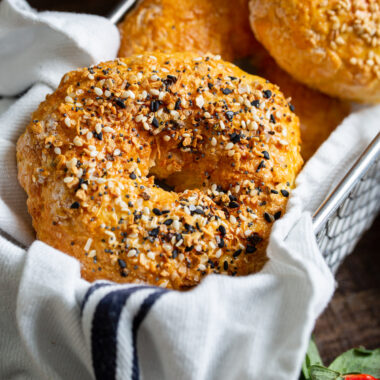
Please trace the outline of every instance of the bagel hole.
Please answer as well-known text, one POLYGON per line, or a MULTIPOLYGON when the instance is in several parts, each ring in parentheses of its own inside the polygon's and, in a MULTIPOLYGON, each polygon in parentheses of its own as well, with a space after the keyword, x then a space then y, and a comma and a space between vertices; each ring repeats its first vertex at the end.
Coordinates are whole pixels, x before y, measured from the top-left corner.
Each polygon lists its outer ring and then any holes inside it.
MULTIPOLYGON (((154 176, 154 184, 159 187, 166 191, 173 191, 174 193, 175 189, 174 186, 170 186, 165 180, 166 179, 159 179, 158 177, 154 176)), ((154 175, 150 175, 148 177, 152 176, 154 175)))
POLYGON ((202 178, 196 173, 186 171, 180 171, 173 173, 163 179, 162 176, 157 175, 157 166, 151 168, 149 172, 148 177, 154 177, 154 184, 166 191, 182 192, 186 190, 190 190, 199 189, 203 187, 202 178))

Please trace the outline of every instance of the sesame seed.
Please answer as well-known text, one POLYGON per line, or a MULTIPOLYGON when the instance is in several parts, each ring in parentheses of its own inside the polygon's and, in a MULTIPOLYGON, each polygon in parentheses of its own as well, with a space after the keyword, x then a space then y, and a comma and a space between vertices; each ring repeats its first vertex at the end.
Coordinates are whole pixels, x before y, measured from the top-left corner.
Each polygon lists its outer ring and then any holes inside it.
POLYGON ((215 137, 212 137, 211 141, 211 145, 214 146, 218 145, 217 144, 217 141, 215 137))
POLYGON ((222 254, 222 250, 220 249, 216 252, 215 256, 216 258, 220 258, 222 254))
POLYGON ((86 135, 87 140, 89 140, 93 137, 93 133, 92 132, 88 132, 86 135))
POLYGON ((88 74, 88 77, 90 80, 94 80, 94 75, 90 74, 88 74))
POLYGON ((74 103, 74 101, 72 97, 70 96, 66 96, 65 98, 65 102, 70 103, 74 103))
POLYGON ((90 248, 93 240, 92 238, 88 238, 88 239, 84 247, 84 249, 86 252, 89 251, 90 248))
POLYGON ((114 156, 119 156, 121 152, 120 149, 115 149, 113 153, 114 156))
POLYGON ((150 93, 155 96, 159 96, 160 92, 156 89, 152 89, 151 88, 150 93))
POLYGON ((71 119, 68 117, 67 116, 64 120, 64 122, 67 127, 71 127, 71 119))
POLYGON ((104 126, 103 131, 108 133, 109 131, 110 133, 114 132, 114 129, 110 127, 105 127, 104 126))
POLYGON ((64 183, 69 183, 73 181, 74 179, 74 177, 66 177, 63 179, 64 183))
POLYGON ((54 149, 54 153, 58 155, 61 154, 61 149, 59 147, 55 147, 54 149))
POLYGON ((111 92, 108 90, 107 89, 104 93, 104 94, 106 97, 110 97, 111 96, 111 92))
POLYGON ((132 257, 136 255, 137 253, 138 252, 134 249, 132 249, 128 252, 127 256, 130 257, 132 257))
POLYGON ((171 136, 166 135, 163 137, 164 141, 168 142, 168 140, 169 142, 171 138, 169 137, 171 136))
POLYGON ((225 129, 225 125, 223 121, 220 121, 219 125, 220 123, 220 127, 223 131, 225 129))
POLYGON ((234 145, 232 142, 230 142, 226 144, 225 149, 228 150, 232 149, 234 145))
POLYGON ((83 144, 83 143, 82 139, 77 136, 76 136, 73 141, 75 145, 79 147, 84 145, 83 144))
POLYGON ((204 103, 204 99, 202 95, 198 95, 200 96, 197 96, 195 100, 196 100, 196 105, 200 108, 202 108, 203 107, 205 102, 204 103))
POLYGON ((102 129, 102 127, 101 123, 97 123, 95 127, 95 129, 97 133, 97 134, 101 133, 102 129))
POLYGON ((96 87, 95 86, 94 91, 96 94, 96 95, 100 96, 104 94, 103 93, 102 89, 98 88, 100 87, 96 87))

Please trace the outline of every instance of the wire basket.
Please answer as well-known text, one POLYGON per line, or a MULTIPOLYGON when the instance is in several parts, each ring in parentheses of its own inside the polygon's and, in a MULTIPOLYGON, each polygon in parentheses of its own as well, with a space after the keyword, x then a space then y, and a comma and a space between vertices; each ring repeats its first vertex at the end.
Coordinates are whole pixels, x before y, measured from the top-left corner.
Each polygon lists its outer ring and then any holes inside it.
POLYGON ((371 225, 380 209, 380 132, 359 158, 340 183, 329 195, 314 214, 313 223, 314 231, 316 234, 318 245, 325 258, 330 268, 335 272, 345 257, 352 252, 356 244, 362 235, 371 225))

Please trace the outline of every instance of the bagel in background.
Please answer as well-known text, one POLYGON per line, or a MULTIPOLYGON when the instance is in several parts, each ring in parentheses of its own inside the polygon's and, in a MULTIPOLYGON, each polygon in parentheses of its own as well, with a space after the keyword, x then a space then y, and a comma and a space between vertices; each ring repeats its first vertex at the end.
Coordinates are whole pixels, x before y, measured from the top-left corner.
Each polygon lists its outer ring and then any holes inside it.
POLYGON ((249 21, 248 0, 140 0, 119 25, 119 29, 121 36, 121 44, 118 57, 125 57, 137 53, 156 50, 169 53, 173 52, 190 51, 200 54, 212 53, 221 55, 224 59, 229 61, 250 55, 253 47, 257 43, 253 35, 249 21))
POLYGON ((332 96, 353 101, 375 103, 380 101, 380 4, 378 0, 264 0, 250 0, 250 17, 252 27, 257 38, 281 67, 299 81, 332 96))
POLYGON ((193 0, 189 1, 157 0, 141 0, 132 11, 127 14, 119 27, 121 35, 121 47, 119 53, 120 57, 127 56, 145 51, 160 51, 175 52, 185 50, 204 54, 208 52, 221 55, 222 59, 234 61, 251 56, 248 60, 254 64, 245 68, 247 62, 243 62, 245 70, 268 79, 273 83, 278 84, 286 97, 291 97, 301 124, 301 152, 304 159, 309 159, 323 142, 351 111, 349 103, 325 95, 298 82, 280 68, 255 38, 249 24, 248 9, 248 0, 231 1, 227 0, 193 0))
POLYGON ((266 247, 273 222, 284 213, 289 193, 302 164, 300 153, 299 120, 278 88, 259 77, 246 74, 234 65, 209 55, 147 53, 96 65, 66 74, 55 92, 47 97, 33 114, 29 125, 17 142, 18 178, 28 196, 28 207, 38 239, 77 258, 82 263, 82 276, 88 280, 106 279, 118 282, 143 282, 176 289, 184 289, 194 286, 208 273, 246 275, 260 270, 266 261, 266 247), (166 186, 159 187, 159 181, 166 181, 166 186))

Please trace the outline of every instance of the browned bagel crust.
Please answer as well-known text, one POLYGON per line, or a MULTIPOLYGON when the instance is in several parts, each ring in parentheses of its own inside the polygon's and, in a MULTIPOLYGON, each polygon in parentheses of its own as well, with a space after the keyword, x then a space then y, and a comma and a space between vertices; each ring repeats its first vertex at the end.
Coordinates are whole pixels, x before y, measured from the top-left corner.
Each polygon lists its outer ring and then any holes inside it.
POLYGON ((168 53, 174 52, 189 51, 200 54, 211 53, 221 55, 223 59, 230 61, 250 55, 253 48, 257 43, 250 27, 249 19, 248 0, 140 0, 136 6, 129 12, 119 26, 121 37, 121 44, 118 56, 125 57, 137 53, 142 53, 148 51, 160 51, 168 53))
POLYGON ((302 164, 299 145, 299 122, 277 87, 258 77, 246 74, 233 65, 211 56, 199 56, 188 53, 169 54, 152 53, 109 62, 71 72, 64 76, 57 90, 46 99, 33 114, 32 120, 18 142, 17 153, 20 182, 28 194, 28 207, 39 239, 81 260, 83 277, 88 280, 107 279, 119 282, 144 282, 179 289, 195 286, 208 273, 244 275, 260 270, 266 261, 265 251, 272 223, 284 212, 289 191, 302 164), (174 187, 176 191, 167 191, 155 185, 153 175, 174 187))
POLYGON ((257 38, 267 49, 280 66, 299 81, 330 95, 355 101, 375 103, 380 101, 380 4, 378 0, 265 0, 250 0, 250 8, 251 24, 257 38))
POLYGON ((310 158, 322 143, 350 112, 350 106, 347 102, 330 97, 308 87, 297 81, 279 67, 262 46, 254 37, 249 25, 248 10, 248 0, 239 0, 237 3, 229 0, 193 0, 189 1, 167 0, 141 0, 133 11, 129 12, 119 27, 121 35, 121 47, 118 56, 127 56, 145 51, 164 51, 168 52, 191 51, 204 54, 208 52, 221 55, 223 59, 232 61, 251 55, 254 68, 253 73, 263 77, 278 85, 286 97, 290 97, 296 113, 300 120, 302 142, 301 147, 302 157, 306 160, 310 158), (188 27, 188 23, 184 24, 184 19, 190 19, 192 27, 188 27))
POLYGON ((311 158, 320 145, 328 138, 331 133, 349 114, 351 110, 351 106, 350 102, 331 97, 304 85, 296 80, 279 67, 263 48, 255 50, 255 54, 252 59, 255 74, 261 76, 278 85, 284 96, 288 98, 300 120, 301 140, 301 153, 304 160, 306 161, 311 158))

